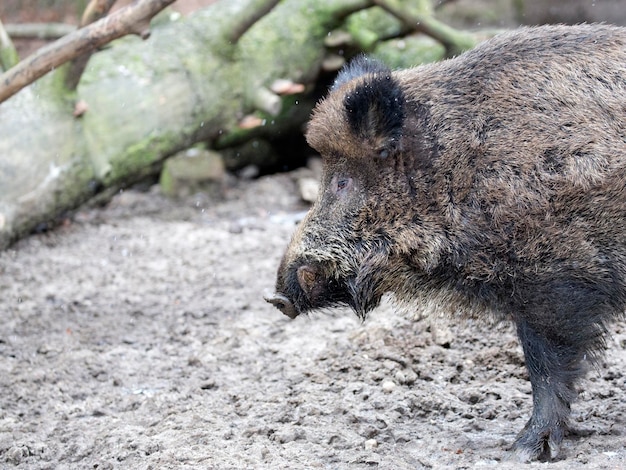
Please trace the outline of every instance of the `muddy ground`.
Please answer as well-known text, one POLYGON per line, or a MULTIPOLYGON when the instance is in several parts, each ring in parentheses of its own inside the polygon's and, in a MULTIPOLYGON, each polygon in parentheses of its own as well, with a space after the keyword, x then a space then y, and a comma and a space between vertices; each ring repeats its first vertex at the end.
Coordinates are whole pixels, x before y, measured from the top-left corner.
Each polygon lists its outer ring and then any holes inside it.
MULTIPOLYGON (((55 230, 28 237, 0 255, 0 468, 49 469, 241 469, 316 469, 519 468, 506 449, 531 413, 531 396, 521 352, 510 326, 420 318, 419 312, 399 314, 387 303, 362 324, 347 310, 288 319, 262 300, 263 290, 272 288, 275 270, 296 220, 307 207, 300 203, 291 176, 282 174, 268 177, 230 189, 225 202, 216 203, 199 194, 177 203, 160 196, 157 189, 123 192, 104 207, 83 209, 55 230)), ((626 469, 626 326, 613 325, 606 360, 588 375, 573 413, 575 426, 590 435, 565 439, 563 461, 528 465, 545 469, 626 469)))

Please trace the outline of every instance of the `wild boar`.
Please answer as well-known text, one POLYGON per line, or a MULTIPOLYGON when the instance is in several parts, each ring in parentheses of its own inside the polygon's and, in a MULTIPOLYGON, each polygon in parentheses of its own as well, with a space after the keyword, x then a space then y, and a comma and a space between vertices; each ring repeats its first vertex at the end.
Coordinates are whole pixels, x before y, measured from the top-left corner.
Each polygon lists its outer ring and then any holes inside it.
POLYGON ((527 27, 500 35, 455 58, 434 64, 393 72, 378 62, 361 56, 340 72, 328 96, 316 106, 308 127, 307 142, 324 157, 320 196, 296 231, 278 269, 275 294, 265 298, 291 318, 309 310, 348 304, 362 319, 377 306, 385 292, 418 309, 429 303, 474 317, 513 321, 521 344, 533 391, 533 414, 512 446, 522 460, 557 457, 576 393, 575 384, 584 374, 585 366, 602 352, 609 322, 623 317, 626 303, 626 29, 601 25, 527 27))

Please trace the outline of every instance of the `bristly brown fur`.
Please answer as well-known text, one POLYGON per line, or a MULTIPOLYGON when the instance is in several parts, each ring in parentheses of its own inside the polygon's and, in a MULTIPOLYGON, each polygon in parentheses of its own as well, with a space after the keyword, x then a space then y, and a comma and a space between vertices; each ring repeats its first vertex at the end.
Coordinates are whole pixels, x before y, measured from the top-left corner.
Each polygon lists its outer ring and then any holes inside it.
POLYGON ((625 313, 626 299, 626 29, 602 25, 528 27, 499 36, 452 60, 393 73, 378 65, 358 63, 343 73, 328 97, 316 107, 306 138, 325 160, 321 196, 295 234, 278 271, 277 289, 298 312, 339 304, 350 304, 361 317, 377 306, 384 293, 391 292, 404 303, 432 298, 477 315, 493 314, 516 323, 533 388, 534 412, 514 446, 522 458, 556 457, 567 421, 576 381, 583 375, 583 357, 601 352, 607 323, 625 313), (298 283, 297 270, 304 265, 308 271, 305 285, 298 283))

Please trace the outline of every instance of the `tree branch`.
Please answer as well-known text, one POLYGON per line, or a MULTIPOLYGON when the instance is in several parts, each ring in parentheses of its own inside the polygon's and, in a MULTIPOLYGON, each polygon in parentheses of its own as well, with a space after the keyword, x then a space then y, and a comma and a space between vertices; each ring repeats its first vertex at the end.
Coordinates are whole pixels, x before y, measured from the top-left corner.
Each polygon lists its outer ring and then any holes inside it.
POLYGON ((238 41, 257 21, 268 13, 278 4, 280 0, 259 0, 251 5, 245 14, 239 16, 233 26, 228 38, 232 45, 236 44, 238 41))
MULTIPOLYGON (((81 28, 93 23, 106 16, 116 0, 91 0, 84 11, 80 24, 81 28)), ((83 72, 94 50, 92 50, 73 59, 70 65, 66 70, 65 85, 68 90, 75 90, 79 82, 83 72)))
POLYGON ((0 22, 0 70, 8 70, 20 61, 16 50, 1 21, 0 22))
POLYGON ((144 38, 148 35, 150 19, 157 13, 176 0, 138 0, 130 5, 117 11, 113 14, 74 32, 44 47, 0 76, 0 103, 4 101, 32 82, 70 60, 95 49, 115 39, 131 33, 138 34, 144 38))
POLYGON ((373 2, 389 13, 396 17, 408 27, 414 30, 425 34, 442 43, 446 48, 448 55, 456 55, 466 50, 473 48, 478 42, 474 36, 468 33, 457 30, 439 21, 430 13, 427 14, 408 11, 402 3, 398 0, 373 0, 373 2))

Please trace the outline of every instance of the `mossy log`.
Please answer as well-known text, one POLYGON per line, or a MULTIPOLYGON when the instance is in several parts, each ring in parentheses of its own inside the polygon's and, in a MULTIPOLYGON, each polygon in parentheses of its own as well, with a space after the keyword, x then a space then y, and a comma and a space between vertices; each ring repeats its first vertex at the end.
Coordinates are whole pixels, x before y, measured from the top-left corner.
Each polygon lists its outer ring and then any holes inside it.
POLYGON ((166 157, 200 142, 214 143, 218 147, 229 141, 245 142, 245 135, 257 136, 260 129, 243 129, 239 122, 253 113, 268 129, 302 125, 314 101, 310 95, 324 60, 327 34, 342 24, 348 14, 373 5, 369 0, 283 0, 233 43, 232 36, 238 18, 255 6, 255 0, 229 0, 216 3, 187 17, 157 21, 147 42, 135 37, 123 37, 92 56, 75 91, 64 86, 65 71, 60 69, 40 79, 0 105, 0 249, 8 246, 13 240, 86 201, 103 188, 115 190, 154 171, 166 157), (277 79, 304 85, 303 93, 282 95, 271 89, 277 79))
POLYGON ((102 187, 119 187, 149 172, 166 157, 199 141, 212 140, 235 129, 241 117, 255 111, 253 93, 280 77, 299 82, 312 83, 323 54, 323 40, 327 31, 335 26, 345 1, 338 10, 336 2, 313 0, 287 0, 259 21, 235 44, 228 42, 232 19, 241 15, 254 2, 243 0, 217 3, 188 17, 155 26, 148 42, 134 37, 120 39, 92 57, 75 93, 66 92, 62 82, 63 73, 53 73, 41 79, 0 105, 0 247, 6 247, 12 240, 89 198, 102 187), (74 116, 75 104, 80 101, 87 110, 79 117, 74 116))

